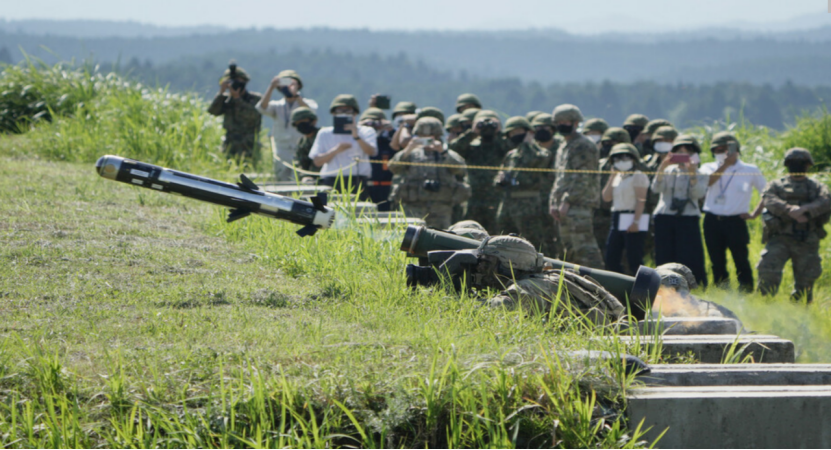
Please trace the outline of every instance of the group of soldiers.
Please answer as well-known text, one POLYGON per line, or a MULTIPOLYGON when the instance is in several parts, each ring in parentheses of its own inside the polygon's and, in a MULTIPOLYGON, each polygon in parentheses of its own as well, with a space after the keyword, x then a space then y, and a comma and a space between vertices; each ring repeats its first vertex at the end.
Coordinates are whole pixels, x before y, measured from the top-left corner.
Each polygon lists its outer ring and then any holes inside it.
MULTIPOLYGON (((436 107, 418 107, 412 102, 399 102, 388 117, 376 95, 362 114, 354 96, 340 94, 329 109, 333 115, 351 114, 355 117, 354 143, 359 143, 373 167, 363 191, 383 209, 403 209, 408 216, 424 218, 428 226, 445 229, 459 220, 473 220, 493 235, 516 233, 548 255, 595 268, 604 268, 602 249, 613 220, 609 204, 602 201, 601 190, 613 170, 611 153, 614 146, 627 143, 636 157, 635 168, 649 175, 651 181, 666 165, 667 150, 680 140, 700 148, 694 137, 680 134, 669 121, 632 113, 620 127, 611 127, 602 119, 585 120, 578 106, 565 104, 556 107, 551 114, 536 111, 504 120, 494 110, 486 109, 475 94, 459 95, 455 113, 447 117, 436 107), (362 142, 363 136, 373 136, 371 147, 362 142), (360 134, 369 128, 372 134, 360 134)), ((309 157, 319 133, 317 103, 301 96, 302 80, 294 70, 283 71, 270 83, 265 97, 247 90, 248 75, 233 63, 220 80, 221 87, 208 112, 222 116, 226 133, 222 148, 229 158, 252 157, 257 153, 262 114, 273 118, 275 174, 279 178, 313 182, 322 165, 320 157, 309 157), (274 89, 284 94, 281 100, 269 100, 274 89)), ((789 149, 783 161, 791 174, 767 185, 763 197, 766 248, 757 267, 759 275, 758 289, 764 293, 776 293, 785 261, 793 260, 795 280, 794 298, 811 297, 813 284, 821 272, 819 241, 825 237, 824 225, 831 216, 831 197, 825 185, 805 175, 814 163, 809 150, 789 149)), ((648 193, 645 213, 649 214, 659 201, 654 193, 648 193)), ((729 133, 720 133, 723 140, 738 149, 738 139, 729 133)), ((647 254, 653 252, 654 241, 647 239, 647 254)), ((716 178, 726 169, 722 158, 716 178)))

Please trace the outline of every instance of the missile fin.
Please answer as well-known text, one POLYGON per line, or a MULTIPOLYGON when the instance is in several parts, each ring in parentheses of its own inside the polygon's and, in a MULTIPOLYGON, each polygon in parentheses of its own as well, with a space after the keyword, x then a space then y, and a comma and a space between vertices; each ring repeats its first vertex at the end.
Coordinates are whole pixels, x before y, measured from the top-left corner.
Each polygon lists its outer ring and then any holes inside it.
POLYGON ((328 201, 328 195, 324 192, 322 192, 311 198, 310 199, 315 209, 322 212, 326 212, 325 206, 328 201))
POLYGON ((240 174, 240 181, 236 184, 241 188, 250 191, 259 191, 260 189, 258 185, 256 184, 246 176, 244 174, 240 174))
POLYGON ((246 209, 232 209, 229 213, 226 221, 229 223, 246 217, 251 214, 251 211, 246 209))
POLYGON ((296 233, 301 237, 312 236, 317 232, 319 227, 315 225, 307 225, 302 228, 298 230, 297 231, 296 233))

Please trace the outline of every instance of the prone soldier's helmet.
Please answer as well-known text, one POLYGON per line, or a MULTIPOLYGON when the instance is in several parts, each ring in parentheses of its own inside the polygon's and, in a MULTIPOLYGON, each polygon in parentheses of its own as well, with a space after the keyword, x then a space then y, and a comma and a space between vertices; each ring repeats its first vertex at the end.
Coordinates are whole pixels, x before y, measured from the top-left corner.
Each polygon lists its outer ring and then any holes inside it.
POLYGON ((413 128, 414 135, 419 136, 431 136, 439 138, 443 135, 443 125, 441 121, 434 117, 425 116, 417 120, 413 128))
POLYGON ((317 120, 318 118, 314 111, 307 107, 298 107, 291 113, 290 120, 292 125, 302 120, 306 119, 313 120, 317 120))
POLYGON ((677 290, 686 289, 688 290, 695 289, 698 285, 694 275, 688 267, 679 263, 667 263, 657 267, 656 270, 661 277, 661 284, 665 286, 672 287, 677 290))
POLYGON ((634 126, 644 128, 648 125, 649 121, 648 117, 642 114, 632 114, 628 116, 623 125, 623 127, 630 126, 634 126))
POLYGON ((232 80, 240 81, 247 84, 250 80, 250 78, 246 71, 240 67, 238 67, 235 61, 231 60, 228 68, 224 72, 222 76, 219 81, 220 85, 228 80, 232 80))
POLYGON ((531 126, 534 127, 541 126, 545 126, 554 127, 554 123, 553 116, 547 113, 541 113, 534 117, 531 122, 531 126))
POLYGON ((533 273, 542 272, 544 264, 544 258, 542 254, 538 253, 532 244, 528 240, 513 236, 495 236, 484 240, 482 244, 479 248, 481 255, 497 257, 496 258, 503 269, 533 273))
POLYGON ((334 113, 335 108, 344 106, 353 108, 356 113, 360 112, 360 108, 357 99, 353 95, 347 94, 340 94, 334 98, 330 106, 330 112, 334 113))
POLYGON ((427 107, 421 108, 417 115, 416 120, 420 119, 424 117, 433 117, 439 120, 444 125, 445 119, 443 112, 439 109, 435 107, 427 107))
POLYGON ((650 137, 660 128, 666 126, 672 127, 672 124, 668 120, 664 119, 654 119, 649 121, 642 132, 646 133, 650 137))
POLYGON ((456 113, 451 115, 446 119, 445 124, 445 130, 449 130, 455 127, 461 126, 461 120, 463 116, 460 114, 456 113))
POLYGON ((672 147, 673 151, 677 147, 682 146, 686 146, 692 149, 697 153, 701 153, 701 148, 699 143, 697 139, 693 136, 688 134, 683 134, 678 136, 673 140, 672 147))
POLYGON ((792 148, 786 151, 784 158, 784 163, 786 166, 792 163, 805 163, 813 165, 814 161, 810 152, 810 151, 804 148, 800 148, 792 148))
POLYGON ((478 109, 482 109, 482 104, 478 97, 475 94, 469 93, 458 95, 456 103, 456 111, 461 113, 460 108, 466 105, 471 105, 478 109))
POLYGON ((583 116, 580 110, 577 106, 570 104, 563 104, 558 106, 554 109, 552 114, 554 122, 561 121, 583 122, 583 116))
POLYGON ((532 131, 532 126, 526 118, 522 116, 515 116, 508 119, 505 124, 504 128, 504 132, 508 133, 515 129, 522 128, 528 131, 532 131))
POLYGON ((608 156, 610 158, 616 155, 628 154, 633 158, 635 162, 640 161, 641 156, 637 148, 633 144, 629 143, 618 143, 613 146, 608 156))
POLYGON ((594 131, 603 134, 608 130, 609 126, 605 120, 601 118, 594 118, 586 121, 583 127, 583 132, 585 133, 590 131, 594 131))
POLYGON ((278 78, 290 78, 296 81, 298 84, 299 89, 303 89, 303 83, 301 78, 297 72, 291 69, 287 69, 282 71, 278 73, 278 78))
POLYGON ((672 142, 677 138, 679 133, 676 129, 671 126, 661 126, 654 131, 651 135, 652 141, 656 141, 660 139, 666 139, 670 142, 672 142))
POLYGON ((629 133, 625 129, 618 127, 611 127, 605 131, 601 139, 601 143, 611 142, 618 143, 627 143, 631 144, 631 139, 629 133))
POLYGON ((532 122, 535 117, 539 115, 545 113, 541 111, 531 111, 526 114, 525 117, 529 122, 532 122))
POLYGON ((386 120, 386 116, 383 110, 375 107, 371 107, 362 113, 360 117, 360 121, 367 120, 367 119, 372 120, 386 120))
POLYGON ((487 232, 483 226, 477 222, 472 220, 463 220, 452 225, 448 230, 449 231, 460 236, 467 237, 481 241, 489 236, 487 232))
POLYGON ((392 112, 393 117, 399 114, 415 114, 417 108, 415 103, 407 101, 401 101, 397 103, 392 112))
POLYGON ((468 121, 473 122, 475 121, 475 117, 480 110, 481 112, 481 109, 475 108, 469 108, 462 112, 461 115, 468 121))
POLYGON ((739 142, 735 135, 727 131, 722 131, 714 135, 711 141, 710 149, 723 146, 727 146, 729 147, 734 145, 736 151, 740 151, 741 147, 739 142))

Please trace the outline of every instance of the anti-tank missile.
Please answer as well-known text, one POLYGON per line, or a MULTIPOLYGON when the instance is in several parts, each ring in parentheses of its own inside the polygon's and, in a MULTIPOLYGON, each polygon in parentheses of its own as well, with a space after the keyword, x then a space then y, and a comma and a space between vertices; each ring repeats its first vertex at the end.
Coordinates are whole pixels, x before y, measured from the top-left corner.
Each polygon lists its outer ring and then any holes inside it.
POLYGON ((263 191, 257 185, 244 175, 240 175, 240 182, 233 184, 170 169, 117 156, 105 155, 96 162, 96 169, 99 175, 108 179, 161 192, 175 194, 223 206, 231 209, 226 221, 231 222, 248 216, 253 213, 287 221, 304 226, 296 233, 301 236, 313 235, 319 229, 330 228, 336 216, 334 210, 326 206, 327 199, 325 193, 320 193, 308 202, 263 191))

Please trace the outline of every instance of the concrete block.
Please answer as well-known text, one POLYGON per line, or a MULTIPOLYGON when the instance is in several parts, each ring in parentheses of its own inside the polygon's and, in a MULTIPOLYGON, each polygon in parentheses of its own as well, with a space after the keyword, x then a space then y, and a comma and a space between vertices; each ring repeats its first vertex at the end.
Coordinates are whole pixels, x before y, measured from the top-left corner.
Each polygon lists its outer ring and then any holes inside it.
POLYGON ((644 420, 644 428, 652 427, 645 437, 651 442, 666 428, 666 433, 656 446, 660 448, 831 448, 831 386, 755 386, 751 387, 719 386, 715 387, 666 387, 633 389, 629 394, 627 412, 632 429, 644 420))
POLYGON ((814 385, 822 385, 831 386, 831 365, 826 364, 675 364, 650 365, 651 373, 638 377, 638 381, 651 386, 672 386, 676 387, 691 386, 776 386, 791 385, 795 386, 814 385))
POLYGON ((652 320, 640 321, 638 324, 640 334, 645 335, 657 333, 664 335, 730 335, 735 336, 742 331, 742 325, 736 319, 709 317, 691 317, 689 318, 663 318, 658 321, 652 320))
MULTIPOLYGON (((725 335, 692 335, 688 336, 661 336, 662 354, 667 356, 684 355, 692 352, 700 363, 720 363, 730 347, 735 345, 735 353, 744 348, 742 355, 751 355, 755 363, 793 363, 795 359, 795 352, 793 342, 771 335, 741 335, 737 336, 725 335)), ((622 341, 637 342, 645 346, 654 345, 654 336, 620 336, 622 341)))

